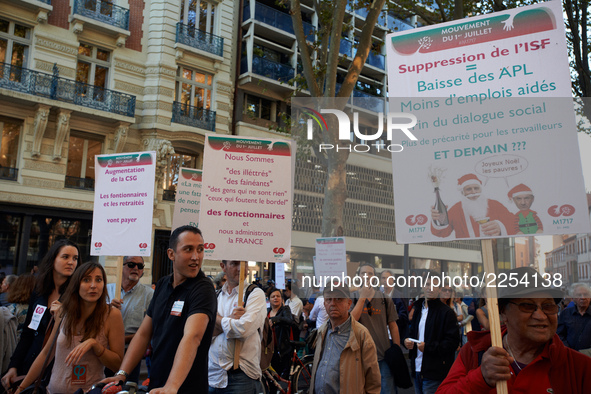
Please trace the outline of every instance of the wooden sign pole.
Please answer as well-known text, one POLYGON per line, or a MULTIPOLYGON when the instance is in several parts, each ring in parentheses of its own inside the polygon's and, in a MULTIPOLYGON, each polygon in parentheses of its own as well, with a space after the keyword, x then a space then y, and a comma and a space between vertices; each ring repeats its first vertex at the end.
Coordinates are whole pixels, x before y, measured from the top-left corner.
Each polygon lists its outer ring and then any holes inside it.
POLYGON ((123 260, 123 256, 119 256, 117 262, 117 277, 115 289, 115 298, 117 299, 121 299, 121 292, 122 274, 123 260))
MULTIPOLYGON (((502 348, 503 346, 502 341, 500 315, 499 317, 497 287, 487 287, 487 302, 488 314, 492 344, 494 346, 502 348)), ((481 240, 482 253, 484 266, 484 271, 487 275, 490 273, 495 273, 495 266, 493 254, 492 241, 491 239, 481 240)), ((497 393, 499 394, 508 394, 507 381, 500 381, 496 383, 497 393)), ((485 285, 488 283, 487 278, 485 278, 485 285)), ((496 280, 493 284, 496 286, 496 280)))
MULTIPOLYGON (((240 273, 239 277, 240 279, 238 293, 238 307, 243 307, 244 303, 243 297, 244 295, 244 285, 246 268, 246 264, 243 260, 240 263, 240 273)), ((235 370, 239 368, 239 362, 240 354, 243 342, 239 339, 235 339, 235 345, 234 364, 233 369, 235 370)))

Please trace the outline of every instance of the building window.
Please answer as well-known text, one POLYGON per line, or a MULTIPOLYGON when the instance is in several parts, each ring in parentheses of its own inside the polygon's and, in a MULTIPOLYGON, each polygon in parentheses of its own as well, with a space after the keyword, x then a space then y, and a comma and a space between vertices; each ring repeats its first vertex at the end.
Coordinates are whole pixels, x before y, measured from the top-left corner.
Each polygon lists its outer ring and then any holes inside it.
POLYGON ((18 173, 17 165, 18 161, 18 155, 19 145, 22 123, 18 121, 0 117, 0 128, 1 132, 0 149, 0 179, 16 180, 18 173))
POLYGON ((208 33, 215 33, 215 19, 216 5, 207 1, 191 0, 183 0, 181 3, 181 12, 180 21, 181 23, 208 33))
POLYGON ((277 107, 277 103, 273 101, 262 98, 248 94, 245 94, 245 104, 244 113, 252 118, 257 118, 264 119, 272 121, 276 121, 277 107))
POLYGON ((95 100, 104 101, 105 98, 104 91, 108 86, 108 81, 111 57, 111 52, 88 44, 80 43, 78 53, 78 57, 76 73, 76 81, 86 85, 78 86, 78 93, 83 96, 90 94, 95 100))
POLYGON ((65 187, 90 190, 94 190, 95 172, 94 161, 95 155, 102 154, 103 144, 103 139, 99 137, 83 134, 71 134, 69 141, 66 180, 65 187))
POLYGON ((6 20, 0 18, 0 62, 2 62, 16 66, 22 67, 26 67, 27 64, 28 54, 31 38, 31 29, 22 25, 6 20))
POLYGON ((213 76, 202 72, 179 66, 177 71, 176 94, 177 101, 186 106, 192 106, 201 109, 211 109, 213 76))
POLYGON ((171 201, 175 201, 175 195, 178 182, 179 173, 181 167, 197 169, 198 155, 191 153, 176 153, 172 155, 169 155, 163 183, 163 200, 171 201))

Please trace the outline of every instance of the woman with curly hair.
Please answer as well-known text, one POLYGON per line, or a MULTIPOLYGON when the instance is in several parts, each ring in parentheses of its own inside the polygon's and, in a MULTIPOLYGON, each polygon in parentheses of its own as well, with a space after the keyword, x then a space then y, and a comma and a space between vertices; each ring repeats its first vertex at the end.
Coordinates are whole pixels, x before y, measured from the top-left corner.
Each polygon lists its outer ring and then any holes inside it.
POLYGON ((43 364, 56 335, 58 336, 55 347, 55 361, 47 390, 52 393, 72 393, 78 389, 88 390, 90 387, 104 378, 104 366, 114 371, 119 369, 124 354, 124 328, 121 312, 107 303, 106 274, 103 267, 99 263, 87 262, 77 270, 64 294, 64 301, 55 317, 56 323, 49 340, 33 364, 26 377, 15 392, 17 394, 35 381, 41 372, 43 364))
POLYGON ((51 319, 51 311, 55 311, 60 305, 59 299, 64 292, 78 264, 79 252, 78 245, 67 239, 60 239, 54 243, 39 264, 36 287, 30 299, 28 310, 20 340, 11 358, 8 371, 2 378, 2 385, 6 389, 16 384, 18 376, 25 375, 29 370, 43 346, 46 331, 51 319))

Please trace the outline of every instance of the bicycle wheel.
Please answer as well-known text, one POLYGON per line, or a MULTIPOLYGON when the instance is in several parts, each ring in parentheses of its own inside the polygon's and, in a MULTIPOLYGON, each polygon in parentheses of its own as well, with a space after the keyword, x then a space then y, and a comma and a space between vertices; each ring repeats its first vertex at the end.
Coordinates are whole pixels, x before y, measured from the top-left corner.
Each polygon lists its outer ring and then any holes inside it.
POLYGON ((311 381, 311 375, 313 364, 313 358, 308 360, 304 360, 304 366, 299 368, 296 372, 293 377, 292 384, 292 393, 305 394, 309 392, 311 381))

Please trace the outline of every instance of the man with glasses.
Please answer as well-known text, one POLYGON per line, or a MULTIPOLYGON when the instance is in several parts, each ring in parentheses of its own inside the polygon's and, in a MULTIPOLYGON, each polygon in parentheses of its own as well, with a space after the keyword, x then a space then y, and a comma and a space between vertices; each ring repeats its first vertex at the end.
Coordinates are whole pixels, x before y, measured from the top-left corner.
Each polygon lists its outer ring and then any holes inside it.
POLYGON ((591 308, 589 308, 591 299, 591 290, 586 284, 580 283, 572 285, 572 294, 575 305, 567 308, 562 311, 559 316, 557 333, 565 345, 565 346, 581 352, 591 357, 591 308))
POLYGON ((398 316, 393 300, 380 291, 373 287, 372 283, 379 284, 379 280, 376 276, 374 266, 368 263, 362 263, 359 268, 357 274, 362 280, 362 285, 358 292, 354 296, 353 307, 351 311, 351 316, 360 323, 367 328, 376 346, 378 363, 381 376, 381 394, 398 392, 389 366, 385 358, 386 352, 391 346, 390 336, 394 344, 400 347, 400 338, 397 324, 398 316), (390 333, 388 337, 388 329, 390 333))
POLYGON ((352 303, 348 286, 344 284, 332 284, 328 283, 323 292, 325 309, 328 313, 329 318, 328 322, 320 327, 317 335, 310 389, 310 394, 353 394, 364 393, 375 394, 380 393, 380 386, 381 382, 375 344, 369 332, 365 327, 350 316, 349 310, 352 303))
MULTIPOLYGON (((121 310, 124 323, 126 348, 137 331, 143 320, 146 312, 153 296, 154 291, 150 286, 139 283, 140 280, 144 273, 144 261, 142 256, 125 256, 123 265, 121 287, 121 299, 115 299, 116 288, 115 290, 116 283, 108 283, 107 289, 111 305, 121 310)), ((139 363, 129 375, 128 381, 138 383, 141 363, 139 363)))
POLYGON ((551 287, 552 283, 544 278, 532 267, 519 267, 506 272, 508 278, 517 277, 519 282, 500 289, 498 303, 501 321, 505 326, 502 330, 502 347, 492 347, 489 332, 470 332, 468 342, 461 350, 445 381, 440 385, 438 393, 468 392, 473 393, 496 393, 495 385, 499 381, 507 381, 508 392, 533 393, 588 393, 591 386, 591 358, 564 346, 556 332, 558 316, 558 303, 562 298, 562 292, 551 287))

